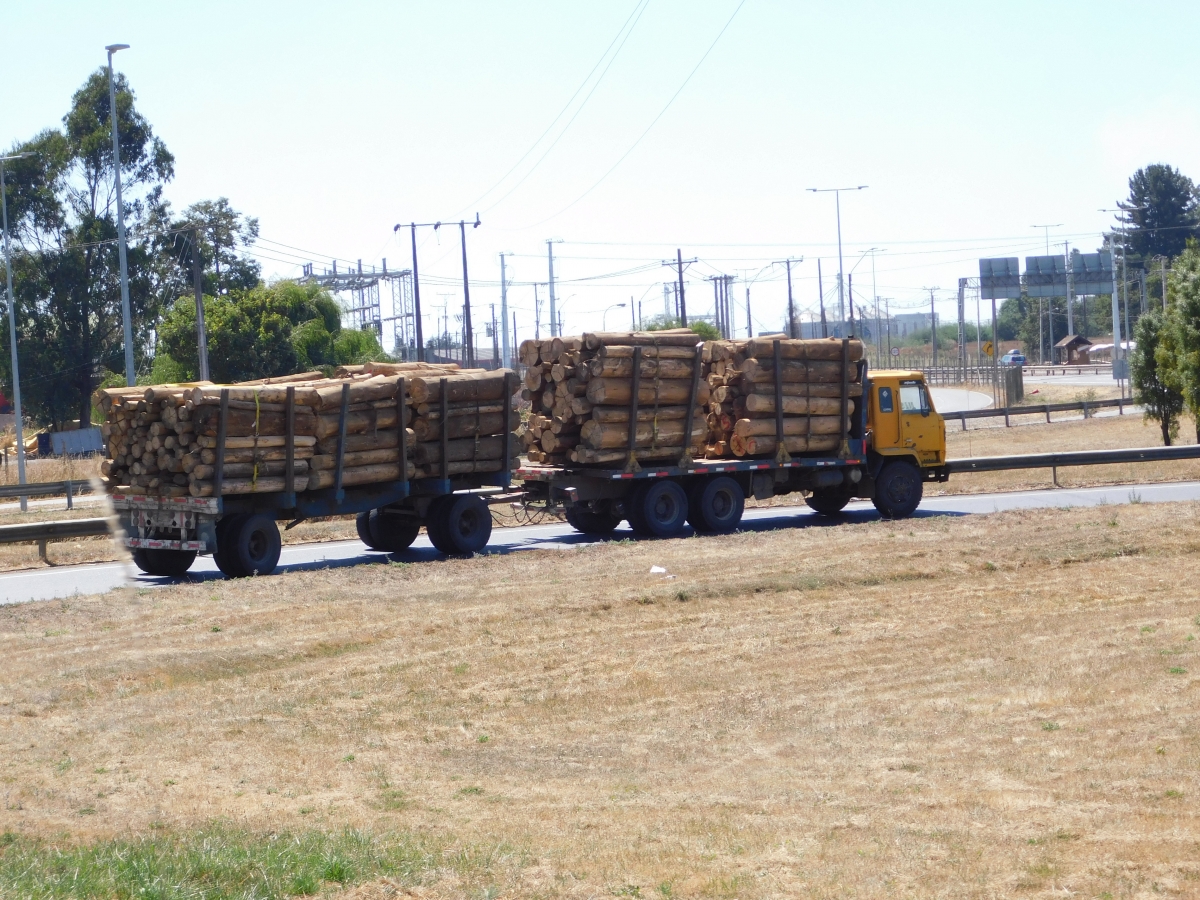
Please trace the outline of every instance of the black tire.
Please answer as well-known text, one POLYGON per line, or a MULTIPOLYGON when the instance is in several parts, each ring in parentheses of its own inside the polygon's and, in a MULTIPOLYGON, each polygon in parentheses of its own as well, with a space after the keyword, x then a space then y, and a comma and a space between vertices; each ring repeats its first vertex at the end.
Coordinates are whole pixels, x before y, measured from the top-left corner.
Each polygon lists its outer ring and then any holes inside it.
POLYGON ((811 495, 805 498, 806 504, 817 513, 827 516, 834 516, 840 513, 852 498, 850 493, 841 488, 825 488, 813 491, 811 495))
POLYGON ((579 532, 591 535, 608 535, 623 521, 621 514, 616 510, 614 501, 608 500, 598 500, 590 503, 573 505, 565 509, 565 515, 569 524, 579 532))
POLYGON ((491 513, 487 504, 476 494, 451 494, 441 498, 431 507, 428 528, 431 541, 438 550, 447 555, 468 555, 483 549, 490 538, 492 527, 491 513))
POLYGON ((699 482, 692 487, 688 497, 688 521, 697 531, 707 533, 728 533, 736 529, 744 512, 745 495, 740 485, 734 479, 727 476, 716 476, 699 482))
POLYGON ((912 462, 897 460, 885 464, 876 482, 873 501, 876 508, 885 518, 907 518, 915 512, 920 503, 923 493, 923 483, 920 470, 912 462))
POLYGON ((360 538, 370 549, 390 553, 396 553, 405 550, 414 542, 420 531, 420 522, 406 517, 384 513, 380 510, 372 510, 359 514, 356 519, 356 527, 360 538))
POLYGON ((248 517, 244 515, 237 514, 221 518, 217 523, 216 528, 217 545, 213 558, 220 571, 228 578, 244 577, 247 573, 241 570, 238 565, 237 555, 231 547, 231 534, 236 533, 243 521, 248 517))
POLYGON ((679 484, 672 480, 647 480, 638 487, 631 499, 629 514, 630 524, 640 536, 666 537, 674 535, 681 531, 686 521, 688 510, 687 495, 679 484))
POLYGON ((132 555, 135 565, 145 573, 154 576, 178 578, 184 576, 197 557, 197 551, 186 551, 170 549, 135 548, 132 555))
POLYGON ((274 570, 278 562, 281 550, 281 538, 275 519, 268 515, 260 513, 241 517, 228 528, 225 534, 225 547, 221 547, 221 556, 228 568, 219 561, 218 565, 229 577, 266 576, 274 570))

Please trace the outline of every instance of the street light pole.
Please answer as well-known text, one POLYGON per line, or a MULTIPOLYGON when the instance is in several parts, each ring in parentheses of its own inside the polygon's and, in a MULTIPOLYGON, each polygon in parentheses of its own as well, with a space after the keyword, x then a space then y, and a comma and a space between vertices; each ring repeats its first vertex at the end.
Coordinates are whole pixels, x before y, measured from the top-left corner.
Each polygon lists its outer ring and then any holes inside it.
POLYGON ((808 188, 810 192, 818 193, 823 192, 835 192, 835 203, 836 207, 839 268, 838 288, 839 304, 839 318, 843 324, 846 320, 844 285, 844 274, 842 242, 840 219, 840 192, 867 189, 867 184, 853 187, 820 189, 822 188, 808 188))
MULTIPOLYGON (((4 179, 4 161, 21 158, 31 154, 20 154, 0 158, 0 209, 2 216, 8 311, 13 382, 15 425, 15 434, 18 469, 18 483, 22 485, 26 484, 25 460, 25 450, 23 434, 22 410, 15 319, 15 303, 13 289, 6 201, 7 188, 4 179)), ((27 511, 27 497, 22 495, 19 499, 21 512, 27 511)))
POLYGON ((121 178, 121 170, 115 84, 112 60, 114 53, 130 47, 125 44, 106 45, 108 69, 113 157, 117 210, 119 268, 125 351, 125 362, 127 386, 133 387, 136 382, 134 366, 133 337, 128 281, 126 237, 121 178))
POLYGON ((602 315, 602 331, 607 332, 606 321, 607 312, 617 308, 625 308, 627 303, 621 302, 623 303, 614 304, 607 307, 602 315))

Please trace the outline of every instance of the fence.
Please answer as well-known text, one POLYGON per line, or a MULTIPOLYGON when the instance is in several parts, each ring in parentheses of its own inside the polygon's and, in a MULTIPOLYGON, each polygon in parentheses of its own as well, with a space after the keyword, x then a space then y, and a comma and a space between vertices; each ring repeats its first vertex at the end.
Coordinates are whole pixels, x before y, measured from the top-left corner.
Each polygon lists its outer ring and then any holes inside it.
POLYGON ((0 499, 12 499, 26 497, 54 496, 66 494, 66 509, 73 509, 73 497, 79 494, 92 491, 90 481, 72 481, 68 480, 57 482, 36 482, 24 484, 0 485, 0 499))
POLYGON ((1006 427, 1011 425, 1010 416, 1044 415, 1046 423, 1052 422, 1050 416, 1052 412, 1082 411, 1085 418, 1089 418, 1094 410, 1102 408, 1118 408, 1119 415, 1123 415, 1125 405, 1134 406, 1133 402, 1118 398, 1116 399, 1015 406, 1007 405, 1003 407, 961 411, 942 414, 944 419, 956 419, 960 421, 962 430, 967 430, 967 419, 995 418, 1004 417, 1006 427))
POLYGON ((0 544, 37 542, 39 555, 43 562, 49 562, 47 555, 47 542, 80 537, 102 536, 110 533, 110 521, 105 518, 89 518, 47 522, 24 523, 4 526, 0 526, 0 544))

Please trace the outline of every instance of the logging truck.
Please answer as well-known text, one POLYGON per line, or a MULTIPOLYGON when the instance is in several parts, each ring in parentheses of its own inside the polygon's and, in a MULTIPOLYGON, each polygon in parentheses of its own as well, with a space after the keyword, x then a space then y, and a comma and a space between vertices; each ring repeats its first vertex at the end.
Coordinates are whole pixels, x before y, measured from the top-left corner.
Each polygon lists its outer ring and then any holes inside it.
MULTIPOLYGON (((739 525, 747 496, 761 501, 774 496, 804 492, 807 505, 821 515, 836 515, 854 498, 870 499, 885 518, 903 518, 913 514, 921 502, 924 481, 947 481, 945 428, 920 371, 884 370, 868 374, 864 360, 860 367, 861 403, 851 401, 843 384, 841 403, 851 422, 837 453, 788 454, 781 411, 775 421, 777 452, 774 459, 691 460, 685 452, 675 464, 640 466, 632 457, 624 468, 529 465, 519 470, 527 503, 562 509, 569 523, 580 532, 596 535, 608 533, 627 520, 636 535, 664 537, 679 533, 688 523, 699 533, 724 533, 739 525)), ((629 421, 638 420, 635 398, 629 421)), ((775 409, 784 409, 781 396, 775 409)))

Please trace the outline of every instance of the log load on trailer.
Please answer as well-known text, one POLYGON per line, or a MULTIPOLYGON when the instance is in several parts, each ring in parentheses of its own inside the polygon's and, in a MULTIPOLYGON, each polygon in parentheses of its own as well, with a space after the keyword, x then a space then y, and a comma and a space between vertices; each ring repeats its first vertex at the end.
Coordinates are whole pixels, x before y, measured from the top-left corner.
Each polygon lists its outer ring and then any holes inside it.
POLYGON ((870 499, 885 518, 910 516, 920 504, 924 482, 947 480, 944 422, 934 408, 922 372, 887 370, 869 374, 859 340, 796 340, 773 336, 751 340, 692 343, 690 360, 678 351, 679 337, 651 334, 585 335, 579 339, 557 339, 562 346, 523 346, 522 361, 544 372, 526 379, 527 394, 537 409, 538 393, 530 383, 559 368, 585 373, 582 392, 574 387, 565 407, 547 390, 523 440, 533 462, 519 470, 527 502, 563 509, 573 528, 590 535, 612 532, 624 519, 638 535, 665 536, 677 533, 688 523, 699 532, 729 532, 739 525, 747 496, 760 500, 783 494, 803 493, 807 504, 821 515, 836 515, 853 498, 870 499), (578 412, 577 443, 559 450, 558 436, 570 429, 578 412), (548 432, 558 453, 544 449, 548 432), (685 440, 684 422, 698 423, 685 440), (549 400, 557 404, 550 417, 545 414, 549 400))
POLYGON ((511 402, 519 384, 511 371, 460 370, 457 366, 371 363, 326 379, 319 373, 231 385, 196 384, 106 389, 97 394, 107 420, 102 429, 108 453, 101 470, 136 564, 150 575, 180 576, 200 553, 212 553, 220 570, 230 577, 270 573, 277 564, 282 546, 277 522, 356 513, 359 537, 372 549, 395 553, 410 546, 424 524, 434 545, 447 555, 474 552, 486 545, 492 531, 487 488, 508 488, 516 459, 515 413, 511 402))

